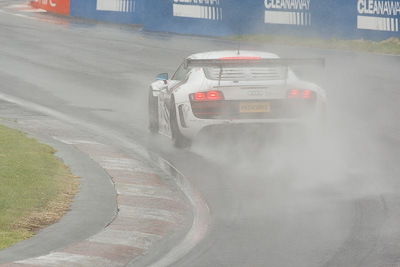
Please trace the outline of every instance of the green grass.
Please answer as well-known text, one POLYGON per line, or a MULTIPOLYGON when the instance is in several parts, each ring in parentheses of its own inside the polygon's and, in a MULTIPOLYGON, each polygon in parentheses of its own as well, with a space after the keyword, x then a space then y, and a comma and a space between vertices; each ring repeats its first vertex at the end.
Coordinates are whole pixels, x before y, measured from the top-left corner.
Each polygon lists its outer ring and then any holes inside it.
POLYGON ((400 38, 392 38, 382 41, 354 40, 328 39, 330 40, 314 38, 300 38, 288 36, 262 35, 256 35, 254 36, 236 36, 230 37, 227 39, 237 41, 270 44, 275 44, 299 46, 305 47, 331 49, 338 50, 351 51, 364 52, 399 55, 400 53, 400 38))
POLYGON ((20 132, 0 125, 0 249, 6 248, 21 240, 31 237, 35 231, 56 221, 68 210, 70 202, 77 191, 78 183, 77 177, 73 176, 69 171, 70 170, 54 156, 55 150, 49 146, 42 144, 20 132))

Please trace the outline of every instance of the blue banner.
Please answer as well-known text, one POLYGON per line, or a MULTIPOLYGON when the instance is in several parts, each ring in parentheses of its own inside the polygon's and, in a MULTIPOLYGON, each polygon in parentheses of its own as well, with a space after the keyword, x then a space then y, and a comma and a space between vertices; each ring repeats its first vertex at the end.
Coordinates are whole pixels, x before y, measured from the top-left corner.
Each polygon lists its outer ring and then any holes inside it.
POLYGON ((85 1, 77 0, 70 0, 70 15, 72 16, 96 20, 125 24, 143 24, 143 0, 83 0, 85 1))
POLYGON ((198 35, 217 36, 250 35, 266 34, 329 38, 382 40, 392 37, 399 37, 400 1, 383 0, 246 0, 94 0, 71 0, 70 15, 75 16, 118 23, 143 24, 144 30, 198 35))

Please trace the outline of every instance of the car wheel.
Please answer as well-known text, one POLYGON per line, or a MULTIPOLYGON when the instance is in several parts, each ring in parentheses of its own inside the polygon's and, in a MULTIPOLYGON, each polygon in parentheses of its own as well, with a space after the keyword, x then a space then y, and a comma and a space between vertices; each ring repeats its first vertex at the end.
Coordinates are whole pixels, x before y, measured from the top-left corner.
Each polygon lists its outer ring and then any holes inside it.
POLYGON ((173 99, 171 102, 170 118, 171 132, 171 134, 174 147, 181 148, 189 147, 191 145, 191 141, 187 138, 183 136, 179 129, 178 120, 176 112, 175 102, 173 99))
POLYGON ((153 92, 152 88, 149 89, 148 106, 149 125, 149 129, 151 133, 158 133, 159 129, 158 112, 158 98, 153 96, 153 92))

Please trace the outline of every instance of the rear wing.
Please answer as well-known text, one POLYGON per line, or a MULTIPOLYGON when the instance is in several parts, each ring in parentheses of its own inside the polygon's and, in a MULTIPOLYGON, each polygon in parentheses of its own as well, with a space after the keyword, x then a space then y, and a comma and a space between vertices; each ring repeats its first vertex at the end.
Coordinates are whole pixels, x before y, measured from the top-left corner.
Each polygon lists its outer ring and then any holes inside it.
POLYGON ((192 68, 204 68, 215 67, 219 68, 234 67, 282 67, 289 68, 287 67, 306 66, 312 66, 325 67, 325 58, 223 58, 221 59, 185 59, 184 64, 185 69, 192 68))

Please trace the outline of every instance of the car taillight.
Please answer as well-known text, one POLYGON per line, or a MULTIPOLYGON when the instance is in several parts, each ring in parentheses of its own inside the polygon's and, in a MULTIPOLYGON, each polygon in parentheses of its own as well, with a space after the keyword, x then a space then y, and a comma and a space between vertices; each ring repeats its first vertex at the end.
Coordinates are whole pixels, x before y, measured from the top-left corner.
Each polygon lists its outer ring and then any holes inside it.
POLYGON ((194 100, 198 101, 201 100, 206 100, 206 94, 202 92, 200 93, 195 93, 193 96, 194 100))
POLYGON ((289 90, 287 93, 287 98, 298 98, 299 96, 299 90, 295 89, 291 89, 293 90, 289 90))
POLYGON ((195 117, 203 119, 212 119, 216 117, 220 116, 224 105, 224 94, 220 91, 208 91, 206 92, 201 92, 190 94, 189 96, 192 110, 195 117))
POLYGON ((190 95, 190 99, 196 101, 213 100, 220 100, 224 99, 223 94, 222 92, 218 91, 210 91, 206 92, 200 92, 193 94, 190 95))
POLYGON ((287 94, 287 98, 294 98, 299 99, 297 98, 304 99, 311 99, 315 97, 315 92, 308 90, 290 89, 292 90, 288 90, 287 94))
POLYGON ((222 99, 222 93, 217 91, 211 91, 207 93, 207 99, 212 100, 218 100, 222 99))
POLYGON ((312 98, 314 97, 314 93, 308 90, 306 90, 302 92, 302 98, 307 99, 312 98))

